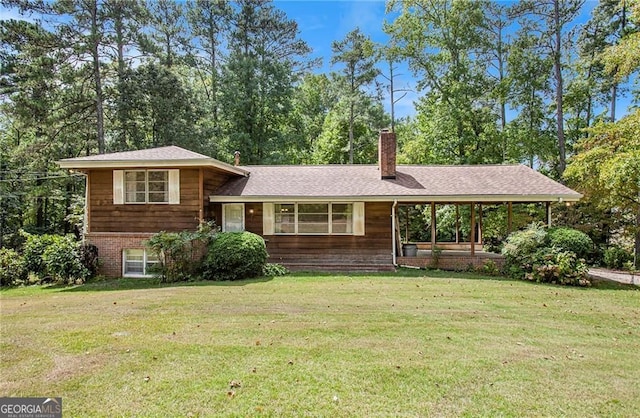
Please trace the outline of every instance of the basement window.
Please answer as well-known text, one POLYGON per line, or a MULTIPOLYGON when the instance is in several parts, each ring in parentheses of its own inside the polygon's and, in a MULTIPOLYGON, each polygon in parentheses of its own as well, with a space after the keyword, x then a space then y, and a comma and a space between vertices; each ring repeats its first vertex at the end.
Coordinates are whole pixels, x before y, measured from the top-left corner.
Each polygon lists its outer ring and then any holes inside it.
POLYGON ((154 253, 145 249, 125 249, 123 252, 123 277, 153 277, 153 267, 159 264, 159 257, 154 253))

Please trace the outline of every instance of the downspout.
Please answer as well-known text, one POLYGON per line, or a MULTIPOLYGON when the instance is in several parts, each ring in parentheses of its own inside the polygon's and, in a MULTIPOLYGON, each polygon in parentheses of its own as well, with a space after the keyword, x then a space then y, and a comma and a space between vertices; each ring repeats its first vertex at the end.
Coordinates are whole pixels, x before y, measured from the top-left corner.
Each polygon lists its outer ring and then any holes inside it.
POLYGON ((83 220, 82 235, 82 245, 86 244, 85 239, 88 229, 88 210, 89 204, 88 206, 89 181, 89 177, 87 173, 80 173, 84 176, 85 180, 84 206, 83 220))
POLYGON ((398 203, 396 198, 392 206, 392 249, 393 261, 393 265, 397 267, 397 263, 396 242, 396 208, 398 203))

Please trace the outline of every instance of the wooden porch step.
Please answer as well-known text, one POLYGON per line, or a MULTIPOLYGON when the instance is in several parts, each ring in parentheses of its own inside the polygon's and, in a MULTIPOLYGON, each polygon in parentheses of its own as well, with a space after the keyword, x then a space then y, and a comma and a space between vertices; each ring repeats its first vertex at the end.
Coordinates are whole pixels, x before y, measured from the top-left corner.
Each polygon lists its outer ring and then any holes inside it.
POLYGON ((350 272, 378 272, 395 271, 395 267, 391 264, 374 264, 370 265, 362 264, 323 264, 325 265, 317 264, 293 263, 284 263, 283 265, 291 271, 308 271, 331 272, 341 272, 345 273, 350 272))
POLYGON ((306 257, 284 256, 280 257, 276 256, 270 256, 269 261, 282 264, 292 264, 294 263, 310 265, 383 265, 392 264, 392 257, 364 257, 360 258, 348 257, 306 257))

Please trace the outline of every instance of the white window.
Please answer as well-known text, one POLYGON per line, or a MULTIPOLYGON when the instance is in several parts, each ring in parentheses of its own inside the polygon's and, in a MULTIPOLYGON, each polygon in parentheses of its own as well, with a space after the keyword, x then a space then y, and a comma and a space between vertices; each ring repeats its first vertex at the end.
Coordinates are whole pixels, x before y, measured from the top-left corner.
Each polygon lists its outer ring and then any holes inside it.
POLYGON ((244 204, 223 204, 223 219, 222 223, 224 232, 239 232, 244 231, 245 227, 244 226, 244 204))
POLYGON ((332 223, 331 225, 332 233, 337 234, 341 233, 346 234, 353 234, 353 204, 337 204, 335 203, 331 205, 332 211, 332 223))
POLYGON ((125 171, 125 203, 168 203, 168 171, 164 170, 160 171, 125 171))
POLYGON ((169 170, 114 170, 113 175, 113 198, 114 204, 180 204, 180 189, 179 170, 175 169, 169 170))
MULTIPOLYGON (((363 235, 354 233, 354 206, 363 204, 359 203, 279 203, 273 205, 273 234, 294 234, 317 235, 338 234, 353 235, 363 235)), ((264 229, 271 231, 268 227, 264 229)), ((265 213, 269 212, 265 208, 265 213)))
POLYGON ((152 276, 152 267, 159 263, 159 259, 156 254, 145 249, 125 249, 123 252, 123 277, 148 277, 152 276))

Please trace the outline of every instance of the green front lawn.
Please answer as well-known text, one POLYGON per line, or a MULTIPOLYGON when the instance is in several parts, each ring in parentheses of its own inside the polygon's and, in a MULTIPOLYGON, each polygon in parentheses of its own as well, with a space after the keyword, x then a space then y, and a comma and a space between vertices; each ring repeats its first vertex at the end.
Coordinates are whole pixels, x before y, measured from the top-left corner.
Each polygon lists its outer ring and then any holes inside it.
POLYGON ((346 276, 294 275, 271 280, 167 286, 154 285, 144 281, 98 282, 74 288, 20 288, 1 291, 0 396, 62 396, 64 416, 201 416, 206 415, 269 416, 637 416, 640 406, 640 291, 634 287, 569 288, 448 273, 424 278, 427 273, 410 271, 397 274, 346 276))

